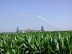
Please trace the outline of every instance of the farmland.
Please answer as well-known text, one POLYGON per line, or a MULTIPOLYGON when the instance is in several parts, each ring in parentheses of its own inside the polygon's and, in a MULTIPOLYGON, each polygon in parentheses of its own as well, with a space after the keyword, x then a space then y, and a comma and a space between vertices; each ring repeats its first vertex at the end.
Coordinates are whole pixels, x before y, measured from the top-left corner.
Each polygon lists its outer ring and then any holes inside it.
POLYGON ((72 31, 58 31, 60 32, 55 31, 53 32, 34 32, 20 33, 13 34, 9 33, 1 33, 0 36, 0 54, 72 54, 72 31))

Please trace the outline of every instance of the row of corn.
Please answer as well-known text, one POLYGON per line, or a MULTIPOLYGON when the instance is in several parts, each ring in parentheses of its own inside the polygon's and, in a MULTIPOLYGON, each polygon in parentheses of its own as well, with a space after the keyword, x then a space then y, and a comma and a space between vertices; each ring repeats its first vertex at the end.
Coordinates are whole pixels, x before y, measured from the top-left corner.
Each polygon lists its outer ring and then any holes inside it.
POLYGON ((72 54, 72 32, 70 31, 61 31, 63 32, 59 31, 61 32, 35 32, 21 33, 17 33, 13 34, 9 33, 1 33, 0 36, 0 54, 72 54))

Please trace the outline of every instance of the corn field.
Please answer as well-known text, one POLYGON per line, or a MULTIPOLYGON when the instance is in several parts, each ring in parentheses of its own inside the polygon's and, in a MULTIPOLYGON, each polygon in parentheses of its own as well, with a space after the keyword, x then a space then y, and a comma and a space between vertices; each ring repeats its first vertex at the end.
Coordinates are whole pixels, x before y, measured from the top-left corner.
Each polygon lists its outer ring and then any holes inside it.
POLYGON ((55 31, 53 32, 34 32, 20 33, 10 34, 12 33, 1 33, 0 36, 0 54, 72 54, 72 32, 70 31, 58 31, 60 32, 55 31))

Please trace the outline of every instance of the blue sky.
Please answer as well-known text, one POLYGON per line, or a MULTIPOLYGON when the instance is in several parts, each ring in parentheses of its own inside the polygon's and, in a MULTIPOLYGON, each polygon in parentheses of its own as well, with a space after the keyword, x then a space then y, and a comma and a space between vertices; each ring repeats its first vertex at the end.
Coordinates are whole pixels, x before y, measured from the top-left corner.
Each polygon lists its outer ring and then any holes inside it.
POLYGON ((5 32, 14 31, 15 31, 17 26, 18 27, 21 29, 25 29, 29 28, 34 29, 40 29, 40 26, 43 25, 44 26, 46 30, 54 29, 55 31, 55 29, 64 30, 68 30, 72 29, 72 0, 0 0, 0 31, 4 32, 5 30, 5 32))

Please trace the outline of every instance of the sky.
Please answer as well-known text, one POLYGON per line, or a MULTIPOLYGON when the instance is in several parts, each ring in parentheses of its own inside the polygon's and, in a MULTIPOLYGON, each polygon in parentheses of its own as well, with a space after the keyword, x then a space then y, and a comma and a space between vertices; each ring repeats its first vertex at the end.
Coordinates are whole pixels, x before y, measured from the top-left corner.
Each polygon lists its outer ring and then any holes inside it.
POLYGON ((41 26, 44 26, 45 30, 52 30, 50 29, 55 30, 72 30, 72 0, 0 0, 0 32, 11 32, 16 31, 16 28, 19 27, 19 29, 24 30, 29 28, 32 29, 38 29, 36 30, 40 29, 41 26))

